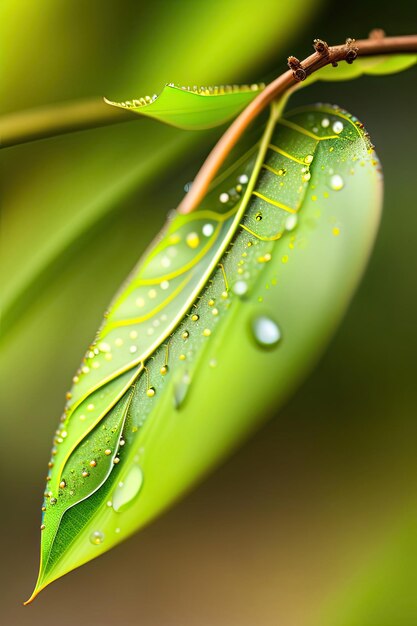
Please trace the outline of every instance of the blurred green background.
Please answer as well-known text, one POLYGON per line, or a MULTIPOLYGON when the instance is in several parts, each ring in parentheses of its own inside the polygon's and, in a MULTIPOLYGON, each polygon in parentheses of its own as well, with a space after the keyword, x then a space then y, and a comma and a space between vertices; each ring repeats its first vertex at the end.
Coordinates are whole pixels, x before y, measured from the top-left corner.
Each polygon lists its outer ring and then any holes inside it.
MULTIPOLYGON (((364 121, 384 166, 386 191, 383 221, 371 263, 345 319, 321 363, 290 403, 229 461, 171 511, 123 545, 52 585, 28 609, 20 606, 33 587, 38 559, 39 509, 51 439, 61 412, 68 385, 113 293, 175 205, 221 130, 194 134, 139 120, 0 150, 2 228, 1 263, 2 298, 7 302, 19 297, 15 320, 2 342, 1 436, 2 548, 0 615, 4 625, 141 624, 152 626, 275 626, 415 626, 417 622, 417 504, 416 410, 417 298, 412 278, 417 256, 411 237, 417 229, 414 171, 417 88, 415 69, 396 76, 363 78, 351 83, 317 84, 297 94, 291 104, 325 101, 341 105, 364 121)), ((314 36, 337 44, 348 36, 361 38, 377 25, 393 35, 416 31, 415 4, 400 0, 393 6, 372 1, 337 6, 331 1, 311 2, 266 0, 158 1, 146 6, 132 0, 44 0, 41 4, 28 0, 0 0, 0 114, 71 100, 101 96, 124 99, 158 91, 166 81, 193 84, 258 81, 283 72, 287 55, 307 56, 314 36)))

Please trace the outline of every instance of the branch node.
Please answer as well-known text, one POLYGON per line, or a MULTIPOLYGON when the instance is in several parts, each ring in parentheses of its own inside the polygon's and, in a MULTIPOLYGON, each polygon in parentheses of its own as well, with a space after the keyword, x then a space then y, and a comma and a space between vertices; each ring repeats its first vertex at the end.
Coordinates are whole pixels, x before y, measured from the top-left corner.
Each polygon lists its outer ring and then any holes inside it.
POLYGON ((292 70, 294 79, 298 82, 305 80, 307 76, 307 72, 302 66, 301 62, 295 56, 289 56, 288 59, 288 67, 292 70))
POLYGON ((375 28, 370 31, 369 36, 368 34, 369 39, 374 39, 378 40, 383 39, 386 35, 385 31, 383 29, 379 28, 375 28))
POLYGON ((346 38, 346 52, 345 59, 348 64, 351 64, 357 58, 358 54, 358 47, 355 46, 355 39, 350 38, 346 38))
POLYGON ((324 40, 318 39, 314 39, 313 44, 313 46, 317 53, 324 57, 327 57, 329 53, 329 48, 328 44, 324 40))

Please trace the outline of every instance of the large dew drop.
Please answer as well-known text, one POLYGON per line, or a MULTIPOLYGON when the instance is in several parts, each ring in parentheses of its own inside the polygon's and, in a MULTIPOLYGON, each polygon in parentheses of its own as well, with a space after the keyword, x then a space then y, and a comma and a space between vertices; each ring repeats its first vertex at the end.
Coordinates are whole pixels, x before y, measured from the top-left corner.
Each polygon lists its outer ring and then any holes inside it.
POLYGON ((279 327, 276 322, 266 315, 259 315, 253 319, 251 326, 252 332, 257 344, 263 348, 268 349, 275 347, 281 339, 281 332, 279 327))
POLYGON ((112 502, 113 510, 117 512, 121 512, 128 507, 138 494, 143 484, 143 474, 141 469, 138 465, 134 465, 129 471, 124 480, 117 485, 112 497, 112 502))

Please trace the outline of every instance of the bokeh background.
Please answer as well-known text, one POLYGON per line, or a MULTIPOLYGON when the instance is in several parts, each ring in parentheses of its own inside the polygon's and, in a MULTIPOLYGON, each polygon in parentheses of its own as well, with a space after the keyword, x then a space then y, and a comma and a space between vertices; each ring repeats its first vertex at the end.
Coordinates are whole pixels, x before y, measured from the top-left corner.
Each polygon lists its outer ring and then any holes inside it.
MULTIPOLYGON (((1 400, 1 623, 15 626, 86 623, 94 625, 199 626, 415 626, 417 622, 417 383, 417 293, 415 286, 417 214, 415 183, 417 69, 396 76, 363 78, 351 83, 317 84, 296 95, 293 104, 326 101, 343 106, 365 122, 384 166, 386 193, 382 226, 367 273, 338 332, 318 367, 293 398, 261 431, 181 503, 129 541, 52 585, 27 609, 20 604, 32 590, 38 562, 39 508, 50 445, 69 382, 112 294, 183 194, 183 188, 221 131, 195 135, 142 120, 43 140, 0 151, 2 227, 1 278, 3 300, 19 299, 2 345, 1 400)), ((283 72, 287 55, 307 56, 314 36, 337 44, 348 36, 361 38, 377 25, 391 34, 408 34, 417 28, 416 9, 412 1, 347 3, 268 0, 155 1, 149 5, 132 0, 42 0, 0 0, 0 114, 101 95, 122 99, 157 92, 166 81, 193 84, 258 81, 283 72)))

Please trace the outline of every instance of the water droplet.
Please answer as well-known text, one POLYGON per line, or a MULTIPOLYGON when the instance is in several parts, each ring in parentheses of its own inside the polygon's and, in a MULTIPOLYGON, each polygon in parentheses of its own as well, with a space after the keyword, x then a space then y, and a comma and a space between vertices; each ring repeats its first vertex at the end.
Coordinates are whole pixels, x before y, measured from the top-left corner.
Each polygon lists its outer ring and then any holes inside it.
POLYGON ((239 183, 243 185, 243 184, 247 184, 249 179, 247 178, 249 177, 245 174, 243 174, 239 176, 238 181, 239 183))
POLYGON ((91 533, 90 538, 90 542, 94 545, 100 545, 104 540, 104 535, 102 532, 98 531, 95 531, 91 533))
POLYGON ((227 203, 229 200, 229 194, 225 192, 224 192, 220 194, 219 199, 222 204, 227 203))
POLYGON ((174 383, 174 407, 178 410, 183 404, 188 393, 190 386, 191 379, 189 373, 186 371, 182 371, 177 375, 177 379, 174 383))
POLYGON ((330 122, 328 118, 323 118, 321 122, 321 126, 324 128, 327 128, 330 124, 330 122))
POLYGON ((193 249, 197 248, 200 242, 200 240, 198 234, 194 232, 192 232, 188 234, 186 238, 186 242, 189 247, 193 249))
POLYGON ((251 326, 254 337, 257 342, 261 347, 268 348, 274 347, 281 339, 281 332, 276 322, 266 315, 260 315, 253 319, 251 326))
POLYGON ((202 232, 204 236, 209 237, 213 234, 214 230, 214 226, 210 223, 206 223, 208 224, 204 224, 202 228, 202 232))
POLYGON ((311 164, 313 160, 313 155, 309 154, 304 158, 304 163, 309 164, 311 164))
POLYGON ((342 132, 344 127, 342 122, 338 120, 333 123, 332 128, 334 133, 339 134, 342 132))
POLYGON ((189 192, 192 186, 192 182, 187 182, 184 186, 184 190, 187 194, 189 192))
POLYGON ((209 365, 212 369, 213 368, 217 367, 217 360, 214 358, 209 361, 209 365))
POLYGON ((161 290, 165 290, 169 288, 169 281, 165 280, 160 283, 161 290))
POLYGON ((238 281, 234 284, 233 289, 233 291, 235 294, 240 296, 246 294, 248 287, 247 283, 244 281, 238 281))
POLYGON ((141 468, 137 465, 133 465, 122 482, 119 483, 114 492, 112 498, 112 507, 115 512, 120 512, 127 508, 138 494, 143 484, 143 474, 141 468))
POLYGON ((298 222, 298 218, 297 215, 293 214, 288 217, 285 222, 285 227, 287 231, 292 231, 296 226, 298 222))
POLYGON ((330 181, 330 185, 332 189, 336 191, 341 190, 344 186, 344 182, 343 178, 340 175, 336 174, 331 177, 330 181))

